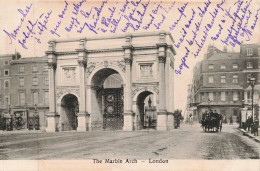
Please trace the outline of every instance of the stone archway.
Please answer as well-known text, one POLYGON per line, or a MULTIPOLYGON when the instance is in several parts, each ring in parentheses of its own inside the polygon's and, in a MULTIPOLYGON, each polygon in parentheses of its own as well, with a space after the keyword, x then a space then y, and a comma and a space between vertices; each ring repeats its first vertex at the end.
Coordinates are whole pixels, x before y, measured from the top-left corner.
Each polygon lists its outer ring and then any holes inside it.
MULTIPOLYGON (((121 87, 123 96, 123 131, 132 131, 135 127, 135 109, 136 105, 133 96, 145 88, 149 88, 155 91, 150 91, 156 96, 157 112, 157 130, 168 130, 173 128, 173 116, 174 106, 173 95, 174 55, 176 54, 174 48, 174 42, 171 34, 164 31, 149 33, 145 34, 139 33, 116 36, 86 38, 71 40, 53 40, 49 41, 49 49, 45 52, 48 57, 49 75, 50 84, 49 85, 49 112, 47 116, 47 121, 48 125, 46 131, 51 132, 59 131, 61 123, 60 115, 63 113, 59 111, 59 89, 70 91, 72 88, 78 94, 79 110, 78 115, 78 126, 77 131, 87 131, 93 129, 103 129, 104 122, 105 102, 105 93, 103 84, 109 76, 116 73, 120 75, 123 82, 121 87)), ((112 112, 112 108, 106 110, 112 112)))
POLYGON ((138 130, 143 129, 156 128, 157 119, 156 102, 156 97, 154 93, 146 90, 139 93, 136 98, 136 127, 138 130))
POLYGON ((78 99, 75 95, 71 94, 66 94, 61 98, 60 109, 59 107, 60 119, 61 131, 65 131, 76 130, 78 126, 77 119, 77 115, 79 108, 78 110, 79 104, 78 99))
POLYGON ((121 130, 123 127, 124 99, 123 92, 124 94, 123 87, 123 80, 121 75, 115 70, 111 68, 103 68, 93 73, 91 80, 91 84, 90 89, 88 94, 89 96, 88 100, 90 104, 91 118, 91 125, 93 130, 105 129, 106 130, 121 130))

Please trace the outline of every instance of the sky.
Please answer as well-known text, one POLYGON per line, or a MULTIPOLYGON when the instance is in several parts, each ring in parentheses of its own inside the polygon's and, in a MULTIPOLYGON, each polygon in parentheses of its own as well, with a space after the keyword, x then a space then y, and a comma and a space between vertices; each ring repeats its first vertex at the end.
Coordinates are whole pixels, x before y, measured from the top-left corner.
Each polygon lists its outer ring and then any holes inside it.
POLYGON ((197 62, 202 60, 207 49, 208 45, 213 45, 222 50, 225 45, 229 51, 239 51, 239 45, 241 42, 246 43, 259 43, 259 23, 258 19, 260 12, 259 1, 255 0, 249 1, 208 0, 187 2, 179 0, 174 1, 170 0, 164 1, 155 0, 135 1, 110 0, 106 1, 82 0, 59 0, 55 1, 47 0, 1 0, 0 5, 0 54, 11 54, 17 51, 24 57, 40 57, 45 55, 45 52, 48 48, 48 41, 52 39, 60 39, 101 36, 130 33, 147 32, 153 32, 161 30, 167 31, 171 33, 175 42, 174 48, 176 52, 174 67, 176 71, 174 75, 171 75, 175 78, 174 89, 175 109, 185 109, 187 98, 187 86, 192 80, 193 68, 197 62))

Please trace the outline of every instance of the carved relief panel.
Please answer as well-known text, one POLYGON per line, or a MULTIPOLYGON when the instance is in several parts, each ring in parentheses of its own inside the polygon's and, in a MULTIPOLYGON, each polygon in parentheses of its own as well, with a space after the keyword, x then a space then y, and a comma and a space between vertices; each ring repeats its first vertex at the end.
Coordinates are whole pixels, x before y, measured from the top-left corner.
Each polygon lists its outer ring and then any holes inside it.
POLYGON ((153 70, 152 65, 154 64, 140 64, 140 69, 139 67, 140 71, 140 77, 153 77, 153 70))
POLYGON ((156 68, 155 63, 151 61, 152 62, 137 62, 136 74, 137 81, 145 82, 149 81, 147 82, 152 82, 156 81, 156 68))
POLYGON ((60 75, 59 73, 60 78, 58 78, 61 82, 60 86, 61 85, 78 85, 79 81, 78 67, 74 66, 61 66, 60 71, 60 75))
POLYGON ((64 81, 75 81, 76 74, 75 71, 76 68, 74 67, 70 67, 72 68, 63 68, 63 75, 64 81))

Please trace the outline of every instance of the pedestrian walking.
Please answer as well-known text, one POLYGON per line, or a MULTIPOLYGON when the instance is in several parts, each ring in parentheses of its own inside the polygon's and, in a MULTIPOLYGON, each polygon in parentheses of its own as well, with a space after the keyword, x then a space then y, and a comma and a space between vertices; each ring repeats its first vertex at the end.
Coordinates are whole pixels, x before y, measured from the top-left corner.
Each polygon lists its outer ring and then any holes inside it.
POLYGON ((233 122, 233 119, 231 114, 230 119, 230 123, 232 126, 233 122))
POLYGON ((259 120, 260 119, 256 118, 255 119, 253 127, 254 136, 258 136, 259 120))

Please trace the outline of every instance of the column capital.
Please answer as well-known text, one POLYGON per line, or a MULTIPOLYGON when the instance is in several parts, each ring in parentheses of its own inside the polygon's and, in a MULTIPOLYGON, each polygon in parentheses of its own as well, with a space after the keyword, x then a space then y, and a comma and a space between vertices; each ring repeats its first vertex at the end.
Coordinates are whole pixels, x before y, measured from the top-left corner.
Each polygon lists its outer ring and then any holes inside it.
POLYGON ((124 58, 125 63, 126 65, 130 65, 132 63, 132 59, 130 58, 124 58))
POLYGON ((159 56, 159 63, 165 63, 166 59, 164 56, 159 56))
POLYGON ((48 49, 49 50, 45 52, 47 56, 48 55, 51 54, 55 54, 56 48, 56 44, 55 40, 51 40, 47 43, 49 44, 48 49))
POLYGON ((56 62, 48 62, 48 67, 51 69, 56 69, 57 65, 56 62))
POLYGON ((87 63, 87 61, 83 60, 79 60, 77 61, 79 65, 79 66, 84 67, 86 67, 87 63))

